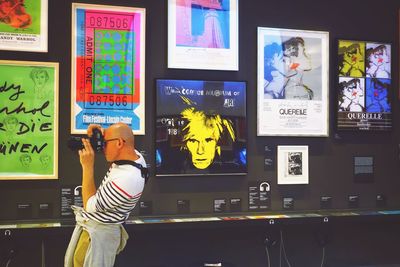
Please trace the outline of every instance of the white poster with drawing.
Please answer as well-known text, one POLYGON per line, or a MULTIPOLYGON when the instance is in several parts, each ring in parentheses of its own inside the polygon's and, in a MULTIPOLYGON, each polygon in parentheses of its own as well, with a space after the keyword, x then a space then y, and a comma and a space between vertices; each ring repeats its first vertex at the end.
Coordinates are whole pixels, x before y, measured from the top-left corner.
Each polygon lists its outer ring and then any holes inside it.
POLYGON ((258 113, 257 136, 321 136, 326 138, 329 134, 328 83, 329 33, 325 32, 264 28, 258 27, 258 113))

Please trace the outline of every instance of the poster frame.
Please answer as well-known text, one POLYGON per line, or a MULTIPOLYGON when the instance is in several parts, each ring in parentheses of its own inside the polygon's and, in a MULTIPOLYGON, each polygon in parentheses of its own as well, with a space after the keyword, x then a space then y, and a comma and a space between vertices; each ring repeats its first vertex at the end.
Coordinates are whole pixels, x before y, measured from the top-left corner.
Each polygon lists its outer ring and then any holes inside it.
POLYGON ((48 175, 35 174, 27 173, 4 173, 0 172, 0 180, 52 180, 59 179, 58 174, 58 169, 59 135, 58 131, 59 125, 59 62, 50 62, 28 61, 1 60, 0 60, 0 65, 11 66, 24 66, 29 68, 36 67, 41 67, 54 68, 54 83, 52 92, 54 93, 54 109, 52 114, 53 116, 53 150, 52 154, 53 160, 53 169, 52 174, 48 175))
MULTIPOLYGON (((160 177, 165 176, 178 176, 182 177, 195 176, 199 176, 246 175, 248 172, 248 163, 246 153, 248 145, 247 131, 239 135, 238 123, 232 122, 233 117, 240 118, 247 124, 247 82, 243 81, 219 80, 193 80, 171 79, 156 79, 157 94, 155 155, 156 159, 156 176, 160 177), (182 111, 193 109, 195 111, 194 121, 198 120, 202 121, 198 115, 204 111, 207 118, 204 122, 209 127, 219 127, 220 134, 212 133, 221 137, 221 139, 217 140, 217 145, 220 155, 215 154, 209 167, 204 168, 192 166, 189 150, 183 140, 185 132, 184 128, 189 129, 189 120, 182 115, 182 111), (229 129, 224 127, 229 124, 234 126, 234 135, 236 140, 231 140, 229 136, 229 129), (169 146, 164 152, 162 157, 158 149, 164 147, 160 142, 169 142, 169 146), (168 164, 165 162, 163 166, 157 165, 165 160, 171 158, 180 164, 168 164), (212 83, 227 86, 227 88, 206 87, 205 83, 212 83), (214 117, 216 112, 218 115, 217 120, 220 124, 213 122, 210 118, 214 117), (162 131, 168 131, 166 139, 158 133, 162 131), (210 100, 206 101, 204 99, 210 97, 215 98, 215 103, 210 100), (162 98, 165 103, 161 106, 159 102, 162 98), (237 108, 232 110, 231 102, 237 108), (237 92, 233 89, 236 85, 238 87, 237 92), (226 113, 221 113, 222 109, 226 109, 226 113), (244 156, 244 164, 240 156, 244 156), (216 163, 216 169, 211 166, 216 163), (175 103, 174 107, 169 103, 175 103), (218 157, 221 161, 215 161, 218 157), (232 115, 237 113, 242 115, 232 115)), ((192 137, 188 139, 192 141, 207 135, 206 133, 200 133, 198 137, 192 137)), ((209 153, 201 153, 204 155, 209 153)))
MULTIPOLYGON (((393 107, 395 98, 391 92, 394 88, 393 69, 393 43, 385 41, 349 39, 338 38, 336 41, 337 52, 336 57, 338 58, 337 63, 335 82, 336 92, 335 116, 336 115, 335 125, 337 132, 390 132, 393 128, 393 107), (340 54, 340 43, 361 44, 362 55, 363 73, 358 74, 350 73, 343 75, 340 68, 340 63, 344 61, 340 54), (388 55, 389 63, 384 65, 389 68, 388 77, 382 77, 382 74, 377 75, 380 77, 373 77, 367 73, 368 69, 367 46, 384 46, 388 55), (361 110, 342 110, 341 106, 344 102, 341 98, 343 98, 341 82, 358 81, 359 86, 362 90, 363 105, 361 110), (371 104, 371 95, 367 89, 370 89, 372 84, 375 85, 380 84, 386 86, 386 97, 384 102, 385 106, 384 109, 389 109, 389 111, 368 111, 367 103, 371 104)), ((359 89, 358 86, 353 89, 353 95, 357 93, 359 89)), ((379 100, 380 110, 383 108, 379 100)), ((386 72, 388 70, 384 68, 386 72)))
MULTIPOLYGON (((257 136, 282 136, 329 137, 329 32, 323 31, 316 31, 276 28, 258 27, 257 42, 258 56, 257 81, 257 136), (264 95, 265 78, 264 80, 265 62, 264 48, 266 38, 270 38, 272 41, 280 39, 281 43, 284 37, 288 39, 293 38, 309 39, 320 41, 320 47, 312 47, 313 53, 321 56, 316 61, 318 65, 315 69, 320 68, 320 76, 313 76, 315 82, 319 82, 315 77, 320 77, 321 81, 321 86, 316 88, 319 92, 320 100, 298 99, 266 99, 264 95), (306 109, 308 114, 299 119, 289 115, 283 116, 280 112, 282 108, 296 110, 306 109), (292 122, 293 118, 297 121, 292 122)), ((313 68, 315 63, 311 62, 313 68)))
MULTIPOLYGON (((77 20, 77 10, 103 12, 120 12, 133 17, 138 14, 139 25, 136 29, 141 32, 135 36, 133 42, 135 47, 133 63, 134 67, 131 74, 133 78, 130 84, 130 88, 137 87, 138 92, 132 93, 132 95, 126 94, 122 97, 123 100, 126 95, 130 104, 129 99, 134 99, 131 109, 122 110, 113 114, 118 121, 105 122, 102 120, 99 124, 105 128, 116 122, 123 122, 131 126, 133 133, 137 135, 145 135, 145 47, 146 25, 146 8, 105 5, 90 4, 76 3, 72 3, 71 56, 71 134, 86 134, 86 127, 77 127, 77 123, 88 125, 97 122, 83 122, 83 119, 78 119, 79 113, 89 110, 81 107, 77 101, 77 93, 79 89, 77 88, 78 70, 77 42, 79 30, 77 20), (136 119, 137 126, 132 126, 129 122, 136 119), (121 119, 116 118, 120 116, 121 119)), ((118 94, 110 94, 104 94, 109 96, 102 104, 108 106, 108 109, 103 108, 93 109, 103 112, 103 118, 107 117, 111 114, 113 109, 109 107, 114 100, 117 98, 118 94), (117 96, 113 101, 111 97, 115 95, 117 96)), ((130 32, 135 33, 135 29, 130 29, 130 32)), ((86 51, 83 57, 86 61, 86 51)), ((111 27, 111 18, 108 25, 111 27)), ((122 105, 127 102, 120 101, 122 105)), ((84 79, 84 74, 79 78, 84 79)), ((86 94, 86 88, 82 88, 86 94)), ((85 29, 81 30, 85 33, 85 29)), ((85 102, 84 100, 81 105, 85 102)))
POLYGON ((293 146, 279 145, 277 148, 277 185, 300 184, 309 184, 309 165, 308 146, 293 146), (289 161, 287 157, 289 153, 302 153, 301 168, 301 174, 290 175, 288 172, 289 170, 289 161))
MULTIPOLYGON (((229 48, 215 48, 177 45, 177 32, 182 32, 181 30, 177 31, 177 26, 179 22, 177 24, 177 18, 182 20, 182 16, 177 15, 178 0, 168 0, 168 68, 185 69, 214 70, 239 71, 239 59, 238 48, 239 44, 238 39, 239 34, 238 27, 239 12, 238 9, 238 0, 229 0, 229 48)), ((182 7, 188 9, 190 8, 182 7)))

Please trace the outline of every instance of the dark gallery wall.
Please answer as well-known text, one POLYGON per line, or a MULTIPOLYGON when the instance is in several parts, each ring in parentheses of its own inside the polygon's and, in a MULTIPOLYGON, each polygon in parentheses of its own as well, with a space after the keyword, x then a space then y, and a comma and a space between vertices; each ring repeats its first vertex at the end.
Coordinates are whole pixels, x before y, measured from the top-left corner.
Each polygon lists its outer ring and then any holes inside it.
MULTIPOLYGON (((142 201, 152 201, 154 215, 172 215, 177 213, 176 203, 177 199, 190 199, 192 214, 213 214, 213 200, 217 198, 241 198, 243 212, 247 212, 248 202, 248 182, 266 180, 271 182, 271 211, 281 211, 283 197, 293 197, 295 201, 294 211, 311 211, 320 209, 320 196, 333 196, 332 206, 334 210, 348 209, 347 199, 350 194, 360 196, 359 209, 376 209, 376 194, 385 194, 388 209, 400 209, 399 126, 399 41, 399 28, 398 15, 400 4, 397 0, 386 0, 379 2, 370 0, 296 1, 239 0, 239 71, 180 70, 167 68, 167 0, 117 0, 111 1, 97 0, 88 2, 95 4, 146 7, 146 59, 145 82, 146 106, 145 135, 136 137, 137 148, 147 152, 147 160, 150 164, 151 178, 145 189, 142 201), (154 177, 155 117, 155 80, 160 78, 175 79, 247 81, 248 172, 247 176, 165 177, 154 177), (257 137, 257 27, 268 27, 309 30, 328 31, 330 51, 329 56, 329 137, 257 137), (349 132, 340 132, 335 129, 336 91, 335 85, 337 44, 338 39, 374 41, 392 44, 392 85, 393 130, 385 133, 349 132), (266 145, 273 147, 280 145, 309 145, 310 185, 277 186, 276 171, 264 171, 264 149, 266 145), (353 156, 374 156, 374 181, 369 183, 355 183, 353 179, 353 156)), ((216 223, 162 227, 148 226, 129 228, 132 232, 128 247, 117 261, 117 266, 189 266, 197 261, 221 259, 243 267, 267 266, 264 245, 266 235, 278 241, 281 228, 261 223, 232 223, 222 226, 216 223)), ((49 35, 48 53, 37 53, 0 51, 0 60, 11 60, 51 61, 60 63, 59 94, 59 179, 48 181, 0 181, 0 221, 8 222, 17 220, 17 203, 32 203, 32 219, 38 219, 38 204, 51 202, 53 210, 48 219, 60 219, 60 191, 62 187, 80 184, 81 172, 78 156, 67 148, 66 143, 70 135, 71 23, 71 0, 49 0, 49 35)), ((294 266, 317 266, 320 262, 322 248, 319 236, 327 243, 327 266, 364 266, 374 264, 400 263, 400 258, 392 248, 400 246, 394 237, 400 233, 395 221, 379 220, 366 222, 360 218, 353 221, 339 221, 328 229, 304 222, 291 223, 283 228, 289 257, 294 260, 294 266), (372 241, 371 245, 364 243, 366 239, 372 241)), ((49 255, 46 259, 47 266, 59 266, 67 243, 58 241, 69 237, 72 227, 65 227, 60 229, 29 232, 29 244, 35 247, 33 259, 41 252, 40 247, 45 246, 49 255)), ((104 158, 99 156, 100 160, 96 163, 96 178, 100 181, 106 169, 104 158)), ((273 266, 278 266, 279 246, 270 246, 273 266)))

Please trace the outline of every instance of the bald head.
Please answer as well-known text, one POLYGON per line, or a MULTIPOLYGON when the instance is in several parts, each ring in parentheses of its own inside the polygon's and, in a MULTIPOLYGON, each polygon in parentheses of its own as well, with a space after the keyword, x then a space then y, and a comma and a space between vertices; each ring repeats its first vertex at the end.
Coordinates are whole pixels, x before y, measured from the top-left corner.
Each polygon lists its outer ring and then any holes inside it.
POLYGON ((109 137, 110 138, 121 138, 124 140, 125 140, 126 145, 131 146, 133 149, 134 147, 134 136, 132 130, 127 124, 123 123, 117 123, 112 125, 106 130, 109 137))

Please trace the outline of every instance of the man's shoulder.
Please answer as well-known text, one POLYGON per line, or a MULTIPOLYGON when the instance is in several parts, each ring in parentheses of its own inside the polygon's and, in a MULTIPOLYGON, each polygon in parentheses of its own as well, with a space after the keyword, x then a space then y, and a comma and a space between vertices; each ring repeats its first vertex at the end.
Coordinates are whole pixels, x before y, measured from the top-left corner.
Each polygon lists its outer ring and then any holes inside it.
POLYGON ((130 164, 124 164, 120 165, 116 165, 110 174, 110 178, 109 182, 113 183, 124 190, 130 193, 129 194, 133 193, 136 194, 139 189, 143 187, 144 183, 144 179, 142 178, 140 169, 130 164))
POLYGON ((137 155, 139 158, 134 161, 139 164, 140 164, 144 167, 148 166, 147 165, 143 155, 139 152, 140 151, 135 150, 137 155))
POLYGON ((132 171, 136 170, 140 171, 140 169, 135 163, 141 164, 135 161, 126 161, 125 163, 119 164, 115 164, 113 168, 112 169, 112 173, 117 174, 121 174, 128 173, 126 174, 132 173, 132 171))

